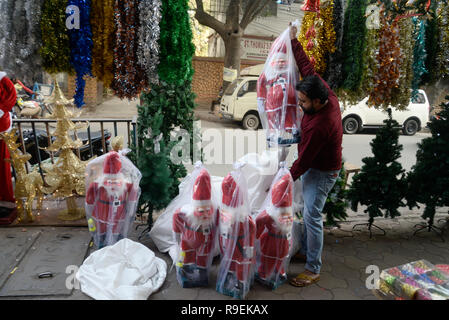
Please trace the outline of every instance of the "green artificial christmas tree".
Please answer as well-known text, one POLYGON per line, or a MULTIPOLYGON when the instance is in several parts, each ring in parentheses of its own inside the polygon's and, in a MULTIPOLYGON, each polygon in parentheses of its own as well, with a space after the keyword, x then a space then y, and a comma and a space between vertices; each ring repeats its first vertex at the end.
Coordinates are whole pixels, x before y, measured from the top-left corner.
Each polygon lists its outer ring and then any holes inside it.
POLYGON ((382 210, 386 211, 384 216, 393 218, 400 215, 398 208, 405 206, 404 199, 407 185, 403 168, 401 164, 397 161, 401 155, 402 145, 399 144, 399 124, 391 117, 391 109, 388 109, 388 119, 384 120, 385 126, 380 129, 376 136, 370 144, 372 149, 373 157, 366 157, 362 159, 364 164, 361 169, 360 173, 354 176, 351 186, 348 192, 348 199, 351 203, 352 210, 357 211, 358 204, 367 206, 364 212, 369 214, 368 228, 370 232, 370 236, 372 235, 371 228, 374 227, 381 229, 373 224, 375 217, 384 217, 382 210))
POLYGON ((158 79, 150 79, 151 87, 141 95, 141 104, 138 108, 137 138, 139 147, 133 148, 136 152, 135 163, 141 171, 143 176, 141 185, 142 193, 142 201, 137 214, 148 213, 148 231, 153 226, 152 211, 165 208, 178 193, 179 182, 187 175, 187 170, 182 163, 174 163, 171 159, 172 149, 177 145, 178 141, 170 141, 174 130, 184 130, 190 134, 190 153, 186 157, 193 159, 194 121, 195 96, 191 89, 191 84, 193 75, 192 58, 194 51, 188 11, 188 0, 164 0, 161 7, 160 34, 158 43, 159 49, 158 79), (161 155, 151 154, 153 138, 156 133, 160 135, 161 155), (146 188, 145 186, 159 186, 159 190, 155 190, 151 187, 146 188), (152 135, 148 135, 148 129, 152 129, 152 135), (150 151, 145 151, 148 146, 150 151))
POLYGON ((347 216, 346 210, 349 206, 349 203, 347 199, 347 193, 348 191, 345 186, 346 182, 346 173, 343 161, 342 168, 332 190, 330 191, 326 200, 324 208, 322 213, 326 215, 326 226, 338 226, 336 219, 337 220, 342 221, 346 220, 347 216))
POLYGON ((424 211, 422 218, 426 220, 426 225, 420 230, 433 230, 440 234, 440 229, 434 226, 434 219, 436 207, 449 206, 449 96, 446 96, 446 102, 441 104, 442 109, 439 113, 439 119, 434 118, 429 124, 432 136, 421 141, 417 153, 417 162, 412 168, 407 177, 408 185, 408 191, 406 196, 408 208, 419 207, 418 203, 426 205, 424 211))

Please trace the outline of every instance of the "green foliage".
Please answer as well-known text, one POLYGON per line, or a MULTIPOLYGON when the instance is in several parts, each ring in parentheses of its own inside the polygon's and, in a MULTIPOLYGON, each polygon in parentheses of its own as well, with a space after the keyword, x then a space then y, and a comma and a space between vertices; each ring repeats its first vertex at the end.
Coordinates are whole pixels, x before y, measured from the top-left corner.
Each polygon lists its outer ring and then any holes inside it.
POLYGON ((364 164, 361 169, 360 173, 354 176, 351 186, 348 192, 348 199, 351 203, 352 210, 356 211, 359 203, 368 207, 364 212, 369 214, 369 220, 370 226, 373 222, 375 217, 382 217, 385 209, 385 216, 393 218, 400 215, 398 208, 405 206, 403 199, 405 195, 407 185, 404 176, 405 171, 397 160, 401 157, 402 146, 398 143, 399 137, 398 123, 391 116, 391 109, 388 109, 389 118, 384 120, 385 126, 380 129, 375 138, 370 144, 374 157, 366 157, 362 159, 364 164))
POLYGON ((337 225, 336 220, 344 221, 347 217, 346 209, 349 207, 349 203, 347 200, 347 190, 345 187, 345 182, 346 172, 344 168, 344 161, 343 163, 339 175, 333 188, 329 193, 322 213, 326 215, 326 225, 329 226, 337 225))
POLYGON ((45 1, 42 7, 42 14, 40 23, 42 34, 42 47, 41 49, 42 65, 46 72, 53 74, 61 72, 66 72, 70 74, 74 74, 73 68, 70 62, 70 45, 66 25, 65 26, 66 16, 65 12, 67 4, 67 0, 45 0, 45 1))
POLYGON ((428 124, 432 134, 430 138, 423 139, 419 145, 416 157, 417 161, 407 176, 408 186, 408 191, 406 196, 408 208, 419 207, 419 203, 426 205, 424 211, 422 218, 427 220, 428 224, 432 226, 437 205, 438 206, 449 206, 449 106, 449 96, 446 96, 446 103, 442 103, 442 110, 439 114, 440 120, 434 119, 428 124))
MULTIPOLYGON (((169 157, 173 148, 179 142, 170 140, 171 133, 178 128, 186 130, 192 138, 193 136, 194 107, 195 109, 194 99, 195 97, 191 90, 191 86, 190 82, 186 82, 181 85, 163 82, 158 85, 153 85, 149 92, 142 94, 142 105, 138 107, 138 116, 137 135, 139 138, 139 148, 145 150, 145 148, 151 149, 152 139, 146 136, 148 128, 152 128, 153 135, 156 135, 156 131, 162 133, 163 137, 163 141, 166 151, 166 156, 152 157, 144 153, 140 153, 135 163, 142 172, 147 172, 149 181, 158 178, 150 175, 156 170, 164 171, 162 167, 168 170, 170 179, 164 192, 166 196, 159 199, 153 197, 153 191, 142 188, 142 193, 148 194, 145 198, 148 205, 140 207, 142 213, 149 208, 160 209, 166 206, 178 193, 178 187, 181 179, 186 176, 187 172, 183 164, 174 164, 169 157), (162 161, 160 166, 154 164, 158 160, 162 161), (156 119, 159 114, 162 120, 156 119), (157 127, 153 127, 156 123, 157 127)), ((190 142, 190 158, 193 158, 193 138, 190 142)), ((150 226, 153 221, 149 221, 150 226)))
POLYGON ((160 37, 159 41, 160 49, 160 63, 158 67, 158 74, 161 81, 176 84, 181 84, 192 81, 193 73, 192 57, 195 51, 192 41, 193 36, 190 25, 190 19, 188 13, 188 0, 164 0, 162 3, 162 19, 160 23, 160 37))
POLYGON ((172 187, 174 182, 171 171, 169 167, 170 159, 169 148, 167 148, 164 139, 158 142, 155 140, 161 133, 161 128, 165 118, 160 110, 153 115, 144 117, 142 113, 145 113, 145 108, 139 108, 139 117, 138 136, 141 137, 138 148, 135 144, 132 148, 132 153, 128 156, 140 169, 142 173, 142 178, 140 184, 142 192, 139 201, 138 214, 149 213, 148 220, 148 224, 152 226, 152 215, 154 210, 159 210, 165 208, 171 200, 169 191, 172 187), (154 146, 159 142, 159 150, 154 146))
POLYGON ((349 96, 351 92, 357 92, 360 86, 364 67, 363 56, 366 44, 365 36, 366 36, 366 24, 365 12, 368 2, 367 0, 349 0, 347 9, 345 13, 343 43, 343 50, 345 58, 343 68, 343 84, 342 86, 346 91, 347 89, 349 96))

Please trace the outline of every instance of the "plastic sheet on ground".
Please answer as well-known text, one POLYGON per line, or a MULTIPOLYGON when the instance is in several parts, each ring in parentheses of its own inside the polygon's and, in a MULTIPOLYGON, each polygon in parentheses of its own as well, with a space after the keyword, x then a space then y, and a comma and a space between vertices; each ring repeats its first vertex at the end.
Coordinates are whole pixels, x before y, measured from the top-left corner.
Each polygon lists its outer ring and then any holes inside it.
POLYGON ((146 300, 150 295, 161 287, 165 280, 167 273, 167 264, 161 259, 156 257, 154 253, 145 246, 129 239, 123 239, 115 244, 98 250, 94 252, 84 261, 76 275, 77 280, 80 282, 82 292, 97 300, 146 300))

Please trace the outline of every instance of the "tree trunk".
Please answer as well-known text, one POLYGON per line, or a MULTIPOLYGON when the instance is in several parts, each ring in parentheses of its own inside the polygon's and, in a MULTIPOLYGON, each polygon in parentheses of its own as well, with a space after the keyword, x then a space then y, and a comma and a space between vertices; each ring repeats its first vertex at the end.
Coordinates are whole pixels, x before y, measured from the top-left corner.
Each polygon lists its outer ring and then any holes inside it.
MULTIPOLYGON (((238 30, 234 30, 233 32, 230 31, 226 34, 228 35, 225 40, 224 38, 225 50, 224 67, 237 70, 237 78, 240 74, 241 58, 241 41, 243 34, 243 30, 238 26, 238 30)), ((223 89, 225 91, 230 82, 223 80, 223 89)))

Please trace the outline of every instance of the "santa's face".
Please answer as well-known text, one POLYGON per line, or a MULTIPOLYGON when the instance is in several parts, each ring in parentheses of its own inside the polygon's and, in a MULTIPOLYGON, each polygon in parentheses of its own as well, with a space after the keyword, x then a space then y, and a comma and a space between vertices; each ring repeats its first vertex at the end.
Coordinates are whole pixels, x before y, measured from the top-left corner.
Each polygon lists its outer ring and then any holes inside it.
POLYGON ((290 232, 291 232, 293 221, 293 217, 291 207, 287 207, 289 208, 280 208, 280 210, 278 214, 276 223, 278 227, 282 234, 286 234, 290 232))
POLYGON ((288 63, 286 59, 284 58, 276 58, 272 63, 272 67, 274 71, 278 74, 284 73, 286 72, 288 67, 288 63))
POLYGON ((220 212, 220 229, 221 233, 228 233, 230 230, 234 219, 232 213, 224 209, 221 209, 220 212))
POLYGON ((125 191, 125 182, 123 178, 119 175, 116 176, 118 177, 109 177, 104 179, 103 185, 107 191, 109 196, 121 196, 125 191))
POLYGON ((195 218, 198 222, 198 224, 202 225, 209 224, 213 218, 213 210, 212 206, 208 205, 204 205, 206 206, 199 206, 195 207, 193 213, 195 218))

